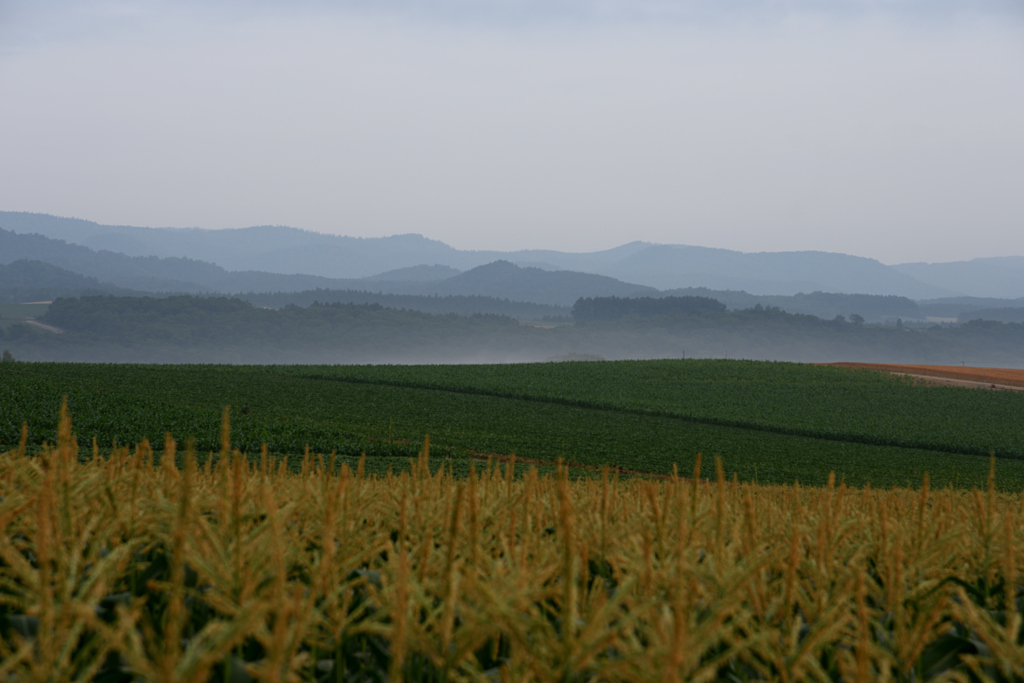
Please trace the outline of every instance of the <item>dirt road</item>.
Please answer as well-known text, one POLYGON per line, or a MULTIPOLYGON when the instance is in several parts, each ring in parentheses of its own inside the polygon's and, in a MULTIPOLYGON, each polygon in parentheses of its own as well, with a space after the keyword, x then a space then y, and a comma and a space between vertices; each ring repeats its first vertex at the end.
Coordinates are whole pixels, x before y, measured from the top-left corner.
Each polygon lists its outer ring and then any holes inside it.
POLYGON ((875 370, 912 377, 926 384, 957 386, 976 388, 1024 390, 1024 370, 1016 369, 952 366, 924 365, 905 365, 838 362, 822 364, 840 367, 875 370))

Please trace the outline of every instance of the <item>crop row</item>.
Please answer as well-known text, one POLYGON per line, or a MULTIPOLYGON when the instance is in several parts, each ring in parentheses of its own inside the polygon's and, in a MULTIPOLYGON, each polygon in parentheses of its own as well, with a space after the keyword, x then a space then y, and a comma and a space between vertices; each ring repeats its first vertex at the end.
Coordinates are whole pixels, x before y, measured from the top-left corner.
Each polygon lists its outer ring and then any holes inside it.
POLYGON ((662 482, 539 476, 535 469, 515 478, 512 464, 452 480, 423 453, 411 472, 380 478, 342 468, 337 475, 310 465, 293 474, 265 459, 253 466, 225 447, 216 464, 199 466, 192 451, 177 455, 171 442, 159 467, 146 447, 81 462, 67 417, 58 428, 58 443, 31 458, 18 451, 0 453, 0 679, 122 682, 289 681, 632 681, 1017 681, 1024 671, 1021 498, 996 492, 992 476, 987 491, 850 490, 831 481, 821 489, 729 483, 720 467, 712 481, 674 477, 662 482))

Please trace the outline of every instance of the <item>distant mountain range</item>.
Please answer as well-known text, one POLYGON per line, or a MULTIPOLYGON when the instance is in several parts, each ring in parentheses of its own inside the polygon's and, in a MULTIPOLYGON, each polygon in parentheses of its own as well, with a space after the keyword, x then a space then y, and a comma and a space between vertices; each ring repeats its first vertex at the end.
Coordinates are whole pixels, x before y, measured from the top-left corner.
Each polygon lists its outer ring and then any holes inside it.
MULTIPOLYGON (((370 291, 394 294, 411 294, 435 296, 473 295, 560 306, 570 306, 581 296, 634 296, 658 294, 656 289, 623 282, 601 275, 563 271, 548 271, 537 268, 521 268, 506 261, 497 261, 448 277, 449 269, 438 267, 425 270, 440 275, 443 279, 423 280, 424 268, 411 268, 391 272, 389 280, 376 277, 361 279, 338 279, 296 274, 289 275, 256 271, 229 271, 211 263, 180 257, 130 256, 105 250, 99 251, 34 234, 24 235, 0 229, 0 265, 27 261, 54 266, 90 279, 80 283, 82 288, 92 290, 113 288, 143 293, 228 294, 270 292, 299 292, 317 289, 370 291)), ((73 279, 64 276, 51 283, 57 291, 65 291, 73 279)), ((38 271, 37 284, 55 277, 53 270, 38 271)))
POLYGON ((1024 296, 1024 256, 1005 256, 1003 257, 979 258, 968 261, 941 263, 911 263, 892 266, 895 270, 928 284, 937 284, 970 296, 997 298, 1018 298, 1024 296))
POLYGON ((635 242, 604 251, 579 254, 537 249, 509 252, 459 250, 441 242, 413 234, 376 238, 357 238, 322 234, 283 226, 263 226, 230 230, 155 228, 101 225, 90 221, 21 212, 0 212, 0 228, 24 235, 33 233, 102 252, 113 252, 128 256, 179 259, 170 272, 153 273, 149 277, 163 280, 165 290, 176 280, 198 282, 203 286, 223 292, 245 279, 240 276, 226 278, 209 270, 200 278, 197 260, 233 273, 256 272, 309 278, 306 285, 261 276, 261 281, 285 291, 299 286, 325 287, 328 280, 429 281, 501 260, 521 266, 595 274, 659 290, 702 287, 717 290, 742 290, 751 294, 788 295, 818 291, 839 293, 895 295, 918 299, 958 296, 1011 298, 1024 297, 1024 257, 1000 257, 941 264, 916 263, 887 266, 875 260, 841 254, 809 251, 795 252, 749 253, 700 247, 635 242))
POLYGON ((274 304, 320 301, 369 303, 372 292, 379 303, 432 311, 489 312, 560 316, 580 297, 689 295, 712 296, 734 309, 763 305, 824 317, 857 314, 872 320, 969 317, 972 310, 1024 307, 1024 288, 1024 258, 1006 257, 945 264, 907 264, 889 267, 871 259, 821 252, 755 253, 635 242, 610 250, 581 254, 546 251, 494 252, 462 251, 418 235, 365 239, 333 236, 274 226, 229 230, 208 230, 112 226, 39 214, 0 212, 0 299, 11 301, 97 293, 136 295, 148 293, 242 294, 251 301, 272 292, 274 304), (508 302, 553 307, 546 309, 510 307, 508 302), (449 298, 444 304, 415 297, 449 298))

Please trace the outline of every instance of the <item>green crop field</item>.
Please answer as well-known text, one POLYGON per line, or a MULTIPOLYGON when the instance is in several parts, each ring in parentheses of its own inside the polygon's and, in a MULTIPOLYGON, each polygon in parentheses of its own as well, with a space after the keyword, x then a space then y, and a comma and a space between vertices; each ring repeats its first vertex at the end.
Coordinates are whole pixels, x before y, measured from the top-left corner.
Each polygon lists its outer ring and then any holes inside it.
POLYGON ((548 462, 561 458, 585 466, 611 465, 650 474, 689 473, 702 452, 706 476, 713 474, 713 456, 722 456, 726 471, 748 481, 823 484, 831 471, 849 484, 883 486, 917 485, 928 471, 933 485, 984 486, 990 452, 996 456, 999 486, 1018 490, 1024 483, 1024 393, 918 386, 875 372, 793 364, 737 361, 673 360, 471 366, 156 366, 10 363, 0 365, 0 450, 18 441, 23 420, 28 422, 30 444, 54 439, 61 397, 67 395, 75 430, 83 447, 95 437, 102 448, 149 439, 159 448, 166 430, 180 441, 193 436, 200 451, 217 450, 223 407, 232 405, 232 445, 253 454, 265 443, 274 453, 297 454, 308 445, 312 451, 354 457, 365 451, 372 468, 404 467, 428 433, 435 453, 450 458, 457 472, 466 470, 470 458, 496 454, 548 462))

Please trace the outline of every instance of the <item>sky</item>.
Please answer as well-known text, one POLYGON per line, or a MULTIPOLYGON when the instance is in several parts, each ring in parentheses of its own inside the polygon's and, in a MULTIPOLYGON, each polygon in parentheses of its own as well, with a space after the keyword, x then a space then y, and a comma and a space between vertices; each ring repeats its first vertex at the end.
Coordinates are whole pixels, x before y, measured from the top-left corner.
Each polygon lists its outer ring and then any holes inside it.
POLYGON ((416 232, 463 249, 595 251, 638 240, 754 251, 824 250, 874 257, 887 264, 1024 254, 1024 0, 431 0, 219 0, 0 0, 0 210, 40 212, 126 225, 219 228, 277 224, 363 238, 416 232))

